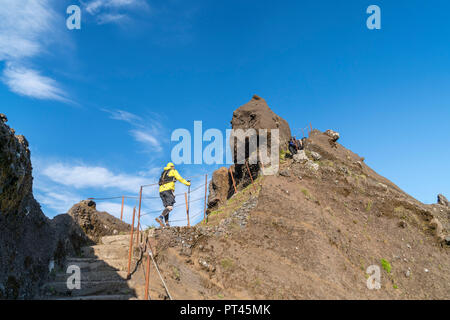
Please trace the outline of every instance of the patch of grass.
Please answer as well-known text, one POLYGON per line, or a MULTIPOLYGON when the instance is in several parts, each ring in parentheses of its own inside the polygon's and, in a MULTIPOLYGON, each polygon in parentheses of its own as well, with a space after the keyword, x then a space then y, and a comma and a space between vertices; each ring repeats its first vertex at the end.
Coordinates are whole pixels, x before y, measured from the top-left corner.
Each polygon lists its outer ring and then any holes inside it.
POLYGON ((214 215, 219 215, 224 212, 222 211, 224 210, 220 209, 218 210, 217 210, 210 212, 208 216, 211 217, 216 216, 214 215))
POLYGON ((383 259, 381 259, 381 264, 383 268, 386 272, 391 273, 392 266, 391 265, 387 260, 383 259))
POLYGON ((216 296, 220 299, 224 299, 224 295, 220 294, 219 294, 216 296))
POLYGON ((394 208, 394 212, 397 213, 402 213, 404 211, 404 207, 403 206, 399 206, 399 207, 394 208))
POLYGON ((229 258, 226 258, 221 260, 221 265, 223 269, 229 269, 233 267, 234 265, 234 264, 233 260, 229 258))
POLYGON ((398 286, 395 284, 393 284, 393 288, 396 289, 398 289, 398 286))
POLYGON ((313 199, 312 195, 310 193, 307 189, 303 188, 302 187, 301 191, 305 196, 308 200, 309 200, 313 199))
POLYGON ((372 199, 371 201, 370 199, 367 205, 366 210, 368 212, 372 209, 373 203, 372 199))
POLYGON ((173 272, 175 280, 179 281, 180 279, 180 270, 176 267, 174 266, 173 268, 173 272))
POLYGON ((335 165, 333 161, 326 159, 325 160, 321 160, 317 162, 320 166, 325 166, 334 167, 335 165))
POLYGON ((290 152, 288 152, 283 149, 281 149, 279 154, 280 160, 284 160, 286 159, 286 155, 289 153, 290 155, 290 152))

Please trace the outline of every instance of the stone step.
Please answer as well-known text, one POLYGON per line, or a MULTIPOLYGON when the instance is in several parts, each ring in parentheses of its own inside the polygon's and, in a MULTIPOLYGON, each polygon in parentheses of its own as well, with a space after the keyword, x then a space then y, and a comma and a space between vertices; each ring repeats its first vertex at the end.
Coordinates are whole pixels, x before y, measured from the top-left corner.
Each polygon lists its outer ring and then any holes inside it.
MULTIPOLYGON (((100 271, 85 271, 81 270, 81 281, 105 281, 122 280, 126 280, 127 276, 127 272, 125 271, 104 270, 100 271)), ((73 274, 62 273, 57 273, 54 280, 56 282, 65 282, 73 274)))
MULTIPOLYGON (((108 259, 102 260, 95 258, 68 258, 66 261, 66 271, 68 266, 73 265, 77 265, 83 271, 102 271, 102 270, 106 271, 110 270, 117 271, 123 271, 127 270, 128 262, 128 258, 124 259, 108 259)), ((131 265, 134 266, 134 264, 131 265)))
POLYGON ((130 240, 130 234, 125 234, 127 235, 106 236, 102 237, 101 242, 105 245, 112 245, 110 244, 119 245, 125 245, 129 246, 130 240))
POLYGON ((94 246, 90 246, 82 247, 81 250, 82 257, 87 258, 98 258, 102 260, 109 259, 115 259, 128 258, 129 246, 121 245, 96 245, 94 246))
POLYGON ((43 296, 51 296, 55 297, 60 296, 67 296, 78 297, 82 296, 105 295, 135 295, 133 289, 128 287, 127 281, 123 280, 115 280, 111 281, 81 281, 81 289, 68 289, 66 281, 50 282, 42 286, 42 291, 44 292, 43 296))
POLYGON ((54 300, 132 300, 136 299, 135 296, 131 295, 96 295, 92 296, 84 296, 70 297, 58 298, 54 300))

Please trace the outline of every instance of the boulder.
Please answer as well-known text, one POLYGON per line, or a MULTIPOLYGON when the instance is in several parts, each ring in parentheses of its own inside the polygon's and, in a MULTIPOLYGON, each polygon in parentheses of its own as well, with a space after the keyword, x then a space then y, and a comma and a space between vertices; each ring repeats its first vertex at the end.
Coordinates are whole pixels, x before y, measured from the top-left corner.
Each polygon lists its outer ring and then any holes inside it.
POLYGON ((0 122, 5 123, 8 121, 8 120, 5 114, 1 113, 0 114, 0 122))
POLYGON ((438 197, 438 201, 437 203, 444 206, 449 207, 449 202, 445 196, 441 194, 439 194, 438 197))
MULTIPOLYGON (((264 133, 259 130, 267 130, 267 155, 270 155, 272 151, 272 130, 279 129, 279 149, 287 150, 289 141, 291 137, 291 131, 289 125, 286 120, 277 115, 270 109, 265 100, 255 94, 251 101, 243 105, 234 111, 231 123, 232 129, 234 130, 230 136, 230 142, 234 165, 232 166, 233 176, 238 189, 244 188, 250 184, 252 180, 250 174, 254 181, 263 169, 258 157, 259 154, 260 140, 257 134, 264 133), (240 149, 246 153, 238 156, 238 146, 245 147, 240 149), (251 141, 255 142, 254 148, 249 148, 251 141), (244 136, 238 134, 240 128, 244 136), (254 129, 254 132, 246 131, 250 129, 254 129), (245 161, 249 166, 248 170, 245 161), (255 151, 251 154, 250 155, 250 151, 255 151)), ((208 198, 208 212, 215 209, 227 200, 235 192, 227 168, 221 168, 214 173, 210 186, 210 194, 208 198)), ((278 172, 278 166, 279 156, 276 157, 277 164, 271 163, 264 169, 264 174, 274 174, 278 172)))
POLYGON ((294 162, 301 163, 305 163, 309 161, 308 157, 307 157, 305 152, 304 150, 300 150, 298 153, 293 156, 293 158, 294 162))
POLYGON ((329 129, 325 131, 325 134, 329 136, 332 140, 334 142, 338 141, 340 137, 340 134, 339 133, 334 131, 330 129, 329 129))
MULTIPOLYGON (((232 129, 234 130, 241 129, 245 130, 250 129, 255 129, 257 135, 260 129, 267 129, 268 135, 268 147, 271 148, 270 141, 271 130, 275 129, 279 129, 279 143, 280 149, 287 150, 289 141, 291 137, 291 131, 289 125, 286 120, 285 120, 276 114, 270 109, 265 100, 255 94, 251 101, 235 110, 231 121, 232 129)), ((236 164, 236 151, 237 145, 236 143, 232 149, 235 162, 236 164)), ((235 137, 231 134, 230 141, 230 145, 233 146, 232 142, 235 137)), ((249 158, 247 154, 245 158, 249 158)))
POLYGON ((306 162, 306 168, 307 168, 312 171, 317 171, 319 170, 319 166, 318 164, 313 162, 313 161, 310 160, 306 162))
POLYGON ((322 157, 319 153, 312 151, 311 153, 311 157, 315 160, 313 161, 318 161, 322 159, 322 157))
POLYGON ((221 205, 226 202, 230 194, 232 182, 231 183, 228 170, 225 166, 220 168, 213 173, 212 179, 209 186, 208 207, 208 211, 214 210, 221 205))
POLYGON ((445 241, 446 245, 449 245, 450 247, 450 236, 446 236, 448 237, 445 237, 445 241))
POLYGON ((289 170, 285 169, 286 170, 281 170, 279 173, 280 176, 286 177, 290 177, 290 173, 289 170))
POLYGON ((441 242, 445 241, 445 238, 444 229, 441 222, 436 218, 433 218, 430 223, 431 228, 434 230, 436 238, 437 238, 439 242, 441 242))
POLYGON ((83 231, 88 238, 95 243, 99 243, 99 242, 103 236, 114 235, 123 232, 129 232, 131 229, 130 225, 120 220, 105 212, 100 212, 96 210, 96 203, 91 200, 84 200, 79 203, 74 205, 67 213, 83 231))

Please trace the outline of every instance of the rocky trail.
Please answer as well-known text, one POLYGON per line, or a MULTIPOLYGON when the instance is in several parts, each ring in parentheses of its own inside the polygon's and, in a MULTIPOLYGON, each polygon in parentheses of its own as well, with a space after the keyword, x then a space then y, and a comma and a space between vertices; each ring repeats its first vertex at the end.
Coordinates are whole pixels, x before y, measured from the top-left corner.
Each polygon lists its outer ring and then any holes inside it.
POLYGON ((192 227, 177 227, 145 230, 142 234, 143 243, 132 251, 131 277, 127 277, 131 226, 105 212, 97 212, 95 202, 86 200, 74 205, 68 213, 49 220, 44 216, 32 194, 32 180, 28 144, 22 136, 15 136, 13 130, 0 121, 0 159, 2 191, 0 198, 0 298, 15 299, 37 298, 42 299, 107 300, 141 299, 145 297, 146 269, 150 265, 148 294, 150 299, 321 299, 450 299, 450 206, 445 196, 439 195, 437 204, 424 204, 410 196, 393 183, 370 168, 362 157, 339 144, 340 134, 334 131, 310 130, 303 149, 293 156, 286 150, 291 133, 288 123, 273 112, 262 98, 255 96, 251 101, 233 112, 232 128, 280 129, 279 171, 272 175, 264 175, 260 163, 247 166, 239 163, 216 170, 209 185, 207 220, 192 227), (81 289, 68 289, 67 280, 73 275, 66 272, 70 266, 78 266, 81 272, 81 289), (373 290, 367 285, 373 268, 380 270, 380 289, 373 290), (152 249, 157 269, 143 244, 152 249), (49 263, 55 265, 48 274, 49 263))
POLYGON ((101 238, 101 244, 83 247, 81 249, 81 255, 78 257, 67 257, 66 261, 63 267, 52 271, 49 281, 41 287, 41 292, 38 298, 45 299, 72 300, 123 300, 136 299, 138 295, 136 291, 138 285, 131 280, 127 280, 127 270, 130 235, 126 234, 125 235, 105 236, 101 238), (67 281, 73 274, 66 272, 69 268, 75 266, 79 268, 81 277, 81 289, 68 289, 67 281))

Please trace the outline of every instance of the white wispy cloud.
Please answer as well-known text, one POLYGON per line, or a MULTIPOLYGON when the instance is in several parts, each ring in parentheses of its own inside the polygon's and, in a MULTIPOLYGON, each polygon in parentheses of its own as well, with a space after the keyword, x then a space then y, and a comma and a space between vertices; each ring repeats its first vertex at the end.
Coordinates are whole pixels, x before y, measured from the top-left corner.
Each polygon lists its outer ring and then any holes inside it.
POLYGON ((120 23, 128 20, 129 19, 127 15, 123 14, 116 14, 110 13, 106 13, 104 14, 99 14, 97 18, 97 20, 98 24, 103 25, 101 24, 116 23, 120 23))
POLYGON ((130 21, 129 13, 133 11, 147 11, 151 8, 145 0, 92 0, 83 3, 85 9, 90 15, 95 16, 98 24, 102 24, 113 23, 120 24, 127 21, 130 21))
POLYGON ((138 142, 142 143, 146 147, 146 151, 152 151, 161 152, 163 149, 163 143, 165 134, 165 130, 161 123, 163 123, 158 115, 153 113, 150 117, 142 117, 126 111, 118 109, 116 110, 102 109, 102 111, 109 113, 111 119, 122 121, 129 123, 133 128, 130 132, 131 136, 138 142))
POLYGON ((102 9, 124 9, 148 7, 147 1, 143 0, 93 0, 86 3, 85 6, 88 13, 93 14, 97 13, 102 9))
POLYGON ((37 183, 34 187, 35 191, 35 195, 38 202, 48 208, 54 211, 58 214, 65 213, 75 204, 79 202, 82 198, 80 195, 69 190, 62 190, 60 187, 47 185, 42 183, 37 183))
MULTIPOLYGON (((34 193, 36 198, 43 206, 43 211, 50 217, 60 213, 65 213, 75 204, 90 197, 99 198, 113 198, 96 201, 98 210, 107 212, 119 218, 121 205, 121 196, 133 196, 125 200, 124 215, 124 220, 131 223, 132 208, 137 205, 137 198, 140 186, 155 183, 159 177, 159 172, 155 175, 151 175, 147 172, 132 174, 117 172, 105 167, 88 165, 77 160, 64 160, 36 157, 32 157, 34 182, 34 193)), ((154 188, 145 188, 144 197, 158 197, 158 189, 156 185, 154 188)), ((146 201, 142 206, 143 212, 148 210, 146 201)))
POLYGON ((52 4, 52 0, 25 0, 21 1, 13 0, 2 0, 0 4, 0 61, 6 62, 6 67, 3 72, 2 81, 8 86, 10 90, 21 95, 39 99, 48 99, 69 102, 65 97, 67 96, 55 80, 42 75, 37 71, 32 68, 24 66, 29 65, 29 60, 37 56, 48 52, 48 46, 58 38, 59 34, 57 26, 59 16, 53 9, 52 4))
POLYGON ((154 150, 158 152, 162 151, 162 146, 159 139, 152 132, 148 132, 140 130, 131 130, 132 137, 133 136, 136 140, 136 141, 140 142, 146 145, 150 150, 154 150))
POLYGON ((38 99, 58 100, 64 102, 69 102, 65 92, 61 89, 59 85, 55 80, 48 77, 42 76, 39 72, 19 66, 15 67, 10 63, 8 63, 3 73, 2 81, 8 86, 11 91, 20 95, 27 96, 38 99))
POLYGON ((139 125, 142 120, 142 118, 137 115, 134 114, 123 110, 113 110, 103 109, 101 110, 110 114, 110 118, 115 120, 124 121, 134 125, 139 125))
POLYGON ((120 173, 116 174, 112 172, 108 169, 103 167, 75 165, 71 165, 60 163, 55 163, 46 167, 42 170, 42 174, 54 182, 65 186, 69 186, 77 189, 88 188, 94 188, 105 189, 112 188, 134 193, 138 190, 140 186, 148 183, 148 179, 144 177, 125 174, 120 173))

